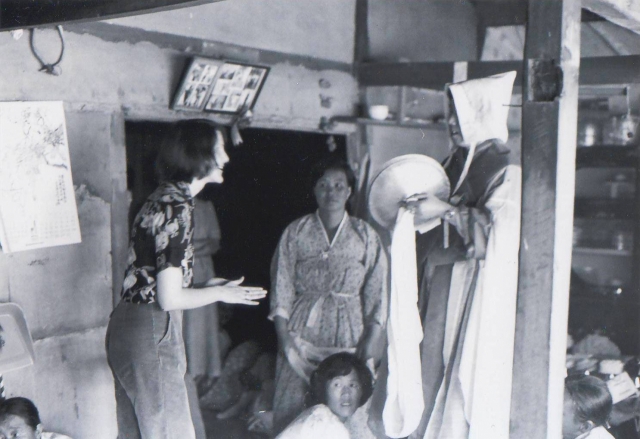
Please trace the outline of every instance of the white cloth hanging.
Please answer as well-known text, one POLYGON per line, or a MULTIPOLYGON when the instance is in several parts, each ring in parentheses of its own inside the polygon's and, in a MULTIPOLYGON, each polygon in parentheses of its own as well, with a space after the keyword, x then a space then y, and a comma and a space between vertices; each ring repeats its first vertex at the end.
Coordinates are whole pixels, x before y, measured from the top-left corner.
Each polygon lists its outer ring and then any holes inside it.
POLYGON ((482 271, 482 280, 478 285, 474 306, 467 329, 468 339, 470 334, 475 334, 475 343, 466 344, 462 354, 460 374, 465 401, 465 411, 470 422, 470 439, 499 438, 508 438, 511 400, 518 274, 518 262, 520 242, 521 170, 518 166, 510 165, 505 170, 504 182, 490 197, 485 206, 491 212, 492 228, 487 245, 487 252, 482 271))
MULTIPOLYGON (((518 265, 520 231, 521 169, 510 164, 505 170, 504 181, 494 192, 484 206, 491 212, 492 229, 488 240, 485 260, 481 261, 480 268, 460 362, 459 378, 460 394, 447 395, 444 387, 438 392, 436 405, 447 404, 442 417, 434 422, 430 422, 424 435, 424 439, 508 439, 512 384, 518 265)), ((459 295, 458 290, 464 287, 463 283, 452 279, 447 317, 447 328, 455 326, 459 313, 455 298, 459 295)), ((454 265, 454 274, 464 277, 465 261, 454 265)), ((450 334, 445 333, 445 359, 451 354, 450 334)))
POLYGON ((414 220, 413 213, 401 206, 398 213, 395 227, 392 234, 391 252, 391 286, 387 332, 388 336, 388 358, 389 372, 387 384, 387 395, 382 416, 386 435, 392 438, 400 438, 408 436, 418 427, 424 408, 420 354, 419 346, 423 336, 422 326, 417 305, 418 295, 414 220))

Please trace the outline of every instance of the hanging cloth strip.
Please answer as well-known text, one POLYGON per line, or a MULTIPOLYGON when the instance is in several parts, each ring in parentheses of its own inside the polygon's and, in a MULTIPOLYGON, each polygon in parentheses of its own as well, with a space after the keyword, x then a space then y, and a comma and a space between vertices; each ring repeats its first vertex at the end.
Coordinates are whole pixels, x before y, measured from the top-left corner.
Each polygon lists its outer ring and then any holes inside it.
POLYGON ((387 395, 382 416, 386 435, 393 438, 408 437, 419 425, 424 407, 421 370, 420 349, 423 333, 418 307, 418 293, 414 217, 413 213, 401 206, 392 235, 391 252, 391 290, 387 331, 388 337, 388 362, 389 372, 387 384, 387 395))

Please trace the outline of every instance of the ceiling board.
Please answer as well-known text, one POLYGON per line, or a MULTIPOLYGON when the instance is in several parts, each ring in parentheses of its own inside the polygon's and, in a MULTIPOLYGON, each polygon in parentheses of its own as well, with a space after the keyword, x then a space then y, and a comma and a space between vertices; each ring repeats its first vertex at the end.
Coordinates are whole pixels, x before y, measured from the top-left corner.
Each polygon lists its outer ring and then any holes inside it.
POLYGON ((0 0, 0 31, 60 24, 70 22, 92 21, 140 14, 213 3, 221 0, 113 0, 109 1, 99 0, 0 0))
MULTIPOLYGON (((484 27, 488 27, 518 25, 526 25, 528 2, 523 0, 469 0, 475 6, 479 19, 484 27)), ((603 21, 603 17, 583 8, 581 16, 582 22, 603 21)))
POLYGON ((583 0, 582 6, 587 9, 604 17, 608 20, 618 25, 640 34, 640 3, 636 0, 583 0))

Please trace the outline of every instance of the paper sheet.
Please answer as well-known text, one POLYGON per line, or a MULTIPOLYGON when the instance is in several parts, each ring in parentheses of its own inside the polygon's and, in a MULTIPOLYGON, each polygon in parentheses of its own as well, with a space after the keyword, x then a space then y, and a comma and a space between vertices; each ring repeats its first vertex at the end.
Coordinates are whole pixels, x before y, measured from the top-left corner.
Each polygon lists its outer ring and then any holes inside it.
POLYGON ((0 102, 0 242, 5 253, 81 242, 81 237, 72 178, 63 106, 62 102, 0 102))

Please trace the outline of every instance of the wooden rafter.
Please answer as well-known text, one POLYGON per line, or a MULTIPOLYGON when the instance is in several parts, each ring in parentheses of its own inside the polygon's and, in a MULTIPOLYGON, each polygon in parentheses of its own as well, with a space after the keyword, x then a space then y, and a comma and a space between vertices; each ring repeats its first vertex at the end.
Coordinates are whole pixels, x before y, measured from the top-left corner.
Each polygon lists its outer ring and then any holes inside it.
MULTIPOLYGON (((446 83, 452 82, 455 62, 410 62, 408 63, 369 63, 361 65, 357 76, 361 86, 410 86, 438 90, 442 90, 446 83)), ((636 83, 640 83, 640 56, 636 55, 624 56, 585 58, 581 61, 580 70, 580 85, 610 85, 636 83)), ((518 70, 518 78, 516 84, 520 81, 523 65, 522 61, 472 61, 467 63, 467 79, 479 78, 511 70, 518 70)))
MULTIPOLYGON (((527 2, 522 0, 471 0, 475 7, 477 15, 485 27, 525 25, 527 21, 527 2)), ((595 11, 584 9, 581 12, 581 22, 601 21, 605 19, 595 11)), ((594 1, 606 1, 604 0, 591 0, 594 1)))
POLYGON ((158 12, 173 9, 206 4, 224 0, 114 0, 110 1, 98 0, 50 0, 46 1, 16 0, 1 0, 0 5, 0 31, 4 31, 14 29, 56 25, 71 22, 79 22, 101 20, 153 12, 158 12))
POLYGON ((593 13, 597 14, 614 23, 630 30, 636 33, 640 34, 640 2, 633 0, 582 0, 582 6, 593 13))

